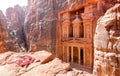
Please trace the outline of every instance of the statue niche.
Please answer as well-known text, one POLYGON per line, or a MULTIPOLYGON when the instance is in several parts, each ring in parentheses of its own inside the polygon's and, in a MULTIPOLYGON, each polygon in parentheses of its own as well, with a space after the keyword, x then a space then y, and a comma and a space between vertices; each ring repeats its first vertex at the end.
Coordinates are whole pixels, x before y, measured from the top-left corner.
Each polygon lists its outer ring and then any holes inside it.
POLYGON ((69 13, 65 13, 63 16, 62 29, 62 36, 64 40, 68 38, 83 38, 84 36, 84 27, 82 22, 82 18, 80 17, 79 16, 79 15, 77 11, 75 17, 73 21, 71 21, 70 16, 70 14, 69 13))
POLYGON ((82 19, 80 18, 79 17, 78 12, 76 12, 76 17, 73 21, 72 23, 73 25, 73 34, 74 38, 83 38, 84 36, 84 28, 82 23, 82 19))

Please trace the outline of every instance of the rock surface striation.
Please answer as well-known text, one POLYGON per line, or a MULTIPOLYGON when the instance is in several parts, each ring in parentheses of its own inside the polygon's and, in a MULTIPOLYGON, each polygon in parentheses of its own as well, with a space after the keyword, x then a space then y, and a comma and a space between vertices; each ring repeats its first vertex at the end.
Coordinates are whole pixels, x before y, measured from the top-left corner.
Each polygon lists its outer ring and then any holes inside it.
POLYGON ((94 43, 94 50, 95 48, 94 53, 94 71, 93 71, 95 75, 100 76, 120 76, 120 4, 116 4, 116 5, 108 10, 107 11, 104 15, 105 16, 100 17, 98 21, 97 20, 96 34, 95 32, 94 43))

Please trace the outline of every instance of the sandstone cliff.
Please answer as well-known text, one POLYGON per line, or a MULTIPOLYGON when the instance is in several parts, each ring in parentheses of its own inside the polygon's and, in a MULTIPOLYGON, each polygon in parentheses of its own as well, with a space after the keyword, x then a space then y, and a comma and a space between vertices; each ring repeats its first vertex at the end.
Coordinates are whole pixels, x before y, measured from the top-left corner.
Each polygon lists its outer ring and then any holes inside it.
POLYGON ((18 5, 16 5, 16 7, 15 5, 13 9, 13 7, 9 7, 6 11, 7 19, 7 24, 8 22, 7 27, 8 33, 10 37, 14 44, 14 48, 15 47, 17 48, 12 50, 13 52, 13 50, 17 51, 21 51, 19 50, 23 51, 27 51, 28 49, 27 48, 25 36, 24 31, 24 26, 25 12, 23 8, 18 5))
POLYGON ((98 21, 97 20, 96 34, 95 32, 94 42, 94 46, 95 44, 94 49, 95 47, 94 53, 95 51, 94 56, 94 74, 98 76, 120 76, 120 4, 116 4, 116 5, 108 10, 107 11, 104 16, 100 17, 98 21))

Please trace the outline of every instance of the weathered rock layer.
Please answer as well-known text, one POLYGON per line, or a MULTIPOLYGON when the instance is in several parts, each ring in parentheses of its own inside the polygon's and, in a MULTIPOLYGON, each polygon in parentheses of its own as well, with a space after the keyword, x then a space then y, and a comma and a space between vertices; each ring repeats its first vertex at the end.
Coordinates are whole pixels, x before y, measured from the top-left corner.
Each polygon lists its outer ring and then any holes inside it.
POLYGON ((108 10, 107 11, 104 16, 100 17, 98 21, 97 20, 96 34, 95 32, 94 43, 94 49, 95 47, 94 56, 94 74, 98 76, 120 76, 120 4, 116 4, 116 5, 108 10))

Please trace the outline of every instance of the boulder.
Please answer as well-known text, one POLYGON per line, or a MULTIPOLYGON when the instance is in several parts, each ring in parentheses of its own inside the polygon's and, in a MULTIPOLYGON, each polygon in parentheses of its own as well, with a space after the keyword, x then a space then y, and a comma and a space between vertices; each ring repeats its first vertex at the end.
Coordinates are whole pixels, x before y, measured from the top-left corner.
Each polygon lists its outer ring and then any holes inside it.
POLYGON ((24 74, 20 76, 34 76, 32 75, 39 76, 37 75, 44 76, 55 76, 55 75, 60 73, 61 74, 62 74, 68 71, 69 69, 70 71, 70 64, 69 63, 65 63, 60 60, 61 59, 56 58, 50 62, 46 63, 47 64, 40 65, 34 68, 28 72, 27 72, 24 74))
MULTIPOLYGON (((20 76, 25 73, 31 71, 31 70, 36 68, 37 67, 41 66, 43 64, 44 66, 45 62, 47 65, 49 61, 50 62, 52 59, 53 61, 53 55, 50 53, 46 51, 39 51, 37 52, 23 53, 9 52, 1 53, 0 56, 0 74, 3 76, 20 76), (7 73, 5 72, 10 71, 7 73)), ((54 64, 53 66, 51 61, 51 65, 53 68, 54 64)), ((62 63, 61 64, 62 66, 62 63)))
MULTIPOLYGON (((58 58, 54 58, 52 54, 49 52, 43 50, 43 51, 34 52, 24 53, 8 52, 7 52, 0 54, 0 75, 5 76, 34 76, 32 75, 37 76, 81 76, 85 75, 83 76, 88 76, 92 75, 83 71, 76 70, 71 68, 70 63, 63 62, 63 61, 58 58), (17 62, 15 62, 20 60, 21 60, 26 64, 22 64, 22 66, 17 62), (31 59, 33 59, 35 60, 31 62, 31 59), (31 63, 28 63, 29 62, 31 63)), ((112 59, 115 59, 114 56, 109 57, 112 59)))
POLYGON ((0 56, 0 65, 3 65, 7 63, 7 59, 14 53, 12 52, 4 52, 6 53, 1 53, 0 56))
POLYGON ((42 50, 44 51, 38 51, 32 54, 32 58, 33 56, 35 58, 35 62, 39 62, 38 61, 42 63, 40 64, 44 64, 52 60, 53 59, 53 55, 49 52, 42 50))
POLYGON ((13 64, 6 64, 8 65, 0 66, 0 75, 3 76, 17 76, 17 74, 21 68, 22 67, 17 66, 19 65, 13 64))

